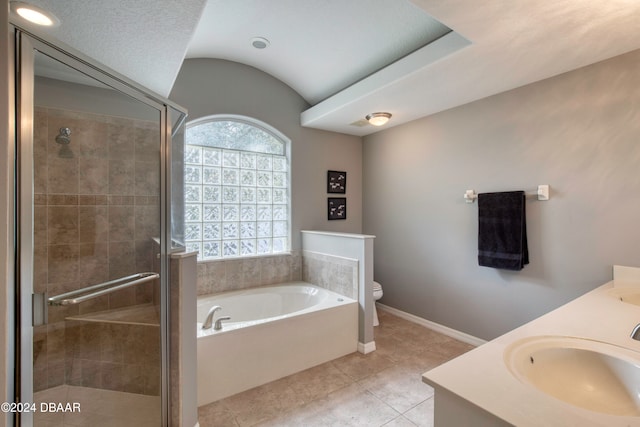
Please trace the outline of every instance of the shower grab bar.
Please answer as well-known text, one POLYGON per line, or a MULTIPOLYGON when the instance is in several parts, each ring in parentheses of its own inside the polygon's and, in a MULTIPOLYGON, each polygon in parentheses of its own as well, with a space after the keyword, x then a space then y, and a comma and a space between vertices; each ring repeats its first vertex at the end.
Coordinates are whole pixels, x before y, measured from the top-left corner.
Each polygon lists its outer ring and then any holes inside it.
POLYGON ((144 272, 120 278, 68 292, 48 298, 49 305, 60 306, 76 304, 110 293, 132 286, 148 282, 159 278, 159 274, 150 272, 144 272))

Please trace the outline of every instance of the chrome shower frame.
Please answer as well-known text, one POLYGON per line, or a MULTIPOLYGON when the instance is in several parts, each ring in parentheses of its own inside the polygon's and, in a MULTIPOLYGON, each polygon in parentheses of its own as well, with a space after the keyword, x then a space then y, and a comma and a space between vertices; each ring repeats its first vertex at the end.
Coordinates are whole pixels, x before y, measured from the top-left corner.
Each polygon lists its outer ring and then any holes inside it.
MULTIPOLYGON (((25 362, 33 353, 33 333, 32 322, 33 310, 31 299, 33 292, 33 162, 33 150, 34 86, 34 51, 41 52, 111 87, 116 90, 156 109, 160 115, 159 123, 161 128, 160 163, 160 225, 162 234, 160 242, 161 334, 162 363, 161 372, 162 426, 168 426, 170 418, 169 392, 170 388, 170 326, 169 322, 170 292, 169 288, 171 240, 171 137, 172 133, 170 115, 175 111, 183 116, 179 123, 183 123, 187 110, 165 98, 154 93, 103 65, 65 45, 42 34, 22 28, 15 22, 10 25, 11 34, 15 35, 12 46, 16 60, 14 72, 17 104, 15 110, 16 124, 16 184, 15 197, 16 277, 15 290, 16 294, 15 357, 15 402, 33 402, 33 374, 31 364, 25 362)), ((16 425, 32 425, 31 414, 17 414, 16 425)))

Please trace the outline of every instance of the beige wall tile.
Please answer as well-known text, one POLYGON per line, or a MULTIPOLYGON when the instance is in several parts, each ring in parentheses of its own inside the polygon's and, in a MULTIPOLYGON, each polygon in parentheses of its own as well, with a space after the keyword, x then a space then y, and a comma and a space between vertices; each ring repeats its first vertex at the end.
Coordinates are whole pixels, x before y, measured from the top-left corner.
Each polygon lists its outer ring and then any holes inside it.
POLYGON ((159 187, 160 165, 158 159, 154 161, 135 161, 135 194, 140 196, 145 195, 157 195, 159 191, 159 187))
POLYGON ((83 286, 103 282, 109 279, 108 263, 106 261, 108 258, 108 244, 104 243, 94 244, 79 244, 78 273, 77 279, 83 286))
POLYGON ((47 172, 48 180, 48 191, 52 194, 78 194, 78 159, 74 157, 69 158, 59 157, 52 157, 50 154, 48 161, 48 168, 47 172))
POLYGON ((133 206, 112 206, 114 205, 108 207, 109 217, 109 242, 120 242, 133 240, 135 231, 134 208, 133 206))
POLYGON ((107 125, 107 134, 108 156, 111 159, 130 159, 134 157, 134 134, 133 121, 122 119, 113 119, 112 122, 107 125))
POLYGON ((109 161, 104 158, 80 158, 78 162, 78 168, 79 172, 78 177, 79 180, 78 189, 79 194, 107 194, 109 191, 109 161))
POLYGON ((137 273, 135 272, 135 246, 133 241, 129 241, 125 242, 109 242, 109 278, 114 279, 137 273))
POLYGON ((135 170, 135 162, 130 159, 109 159, 109 193, 116 195, 133 195, 135 182, 134 174, 135 170))
POLYGON ((50 284, 64 282, 75 282, 77 279, 79 248, 77 244, 69 244, 65 245, 50 245, 48 252, 48 279, 50 284))
POLYGON ((49 206, 47 215, 48 233, 48 242, 53 245, 70 244, 77 244, 79 240, 79 233, 78 210, 77 206, 49 206))
POLYGON ((107 206, 79 206, 78 210, 79 222, 79 243, 93 243, 106 242, 109 237, 109 212, 107 206))

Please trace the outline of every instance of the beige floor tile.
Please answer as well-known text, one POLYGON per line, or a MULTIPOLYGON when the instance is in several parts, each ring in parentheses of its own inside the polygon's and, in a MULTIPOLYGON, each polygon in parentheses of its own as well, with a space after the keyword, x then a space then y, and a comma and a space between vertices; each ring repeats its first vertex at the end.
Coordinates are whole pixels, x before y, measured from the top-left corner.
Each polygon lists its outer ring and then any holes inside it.
POLYGON ((405 418, 409 420, 419 427, 434 427, 434 399, 430 398, 411 409, 403 414, 405 418))
POLYGON ((446 356, 450 359, 456 357, 465 353, 475 348, 475 347, 469 344, 447 337, 447 340, 440 343, 429 348, 431 350, 444 356, 446 356))
POLYGON ((240 427, 251 426, 279 415, 304 404, 304 400, 289 384, 287 377, 235 395, 228 398, 224 399, 223 403, 235 414, 235 419, 240 427))
POLYGON ((404 367, 415 371, 421 374, 444 363, 452 358, 433 351, 431 349, 412 354, 405 358, 396 362, 396 365, 404 367))
POLYGON ((396 418, 400 414, 368 391, 358 386, 358 384, 353 384, 345 388, 337 391, 318 401, 317 400, 318 409, 316 413, 321 414, 318 420, 323 420, 324 424, 317 424, 325 426, 327 425, 356 426, 380 426, 396 418))
POLYGON ((326 363, 290 376, 286 381, 293 390, 299 396, 306 402, 314 401, 346 386, 354 382, 351 378, 330 363, 326 363))
POLYGON ((283 416, 277 417, 259 424, 258 427, 295 427, 360 426, 366 427, 381 426, 398 417, 400 414, 370 393, 356 384, 352 384, 325 397, 298 408, 283 416))
POLYGON ((409 420, 403 416, 402 415, 384 425, 384 427, 416 427, 416 425, 409 420))
POLYGON ((391 335, 383 335, 375 338, 376 345, 376 349, 375 353, 385 356, 395 362, 403 361, 411 357, 424 350, 423 347, 418 346, 417 344, 408 340, 404 340, 398 337, 391 335))
POLYGON ((403 413, 414 407, 420 403, 433 396, 434 392, 433 388, 422 382, 421 375, 413 370, 403 367, 395 366, 360 381, 361 385, 374 395, 400 413, 403 413))
POLYGON ((320 401, 315 401, 297 408, 288 413, 257 424, 256 427, 297 427, 301 426, 308 427, 323 427, 335 425, 335 418, 329 413, 326 410, 320 401))
POLYGON ((375 351, 369 354, 353 353, 330 362, 335 367, 355 381, 362 379, 379 372, 394 365, 393 361, 387 357, 375 351))

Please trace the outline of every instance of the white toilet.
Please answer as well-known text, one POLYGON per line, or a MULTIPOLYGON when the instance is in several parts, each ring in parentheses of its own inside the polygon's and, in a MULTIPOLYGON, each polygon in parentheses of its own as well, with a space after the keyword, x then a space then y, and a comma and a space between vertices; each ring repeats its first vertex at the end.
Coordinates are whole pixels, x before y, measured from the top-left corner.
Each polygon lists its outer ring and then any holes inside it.
POLYGON ((374 300, 373 321, 373 326, 377 326, 379 325, 379 321, 375 304, 375 301, 379 300, 383 295, 383 292, 382 287, 379 282, 374 281, 373 284, 373 296, 374 300))

